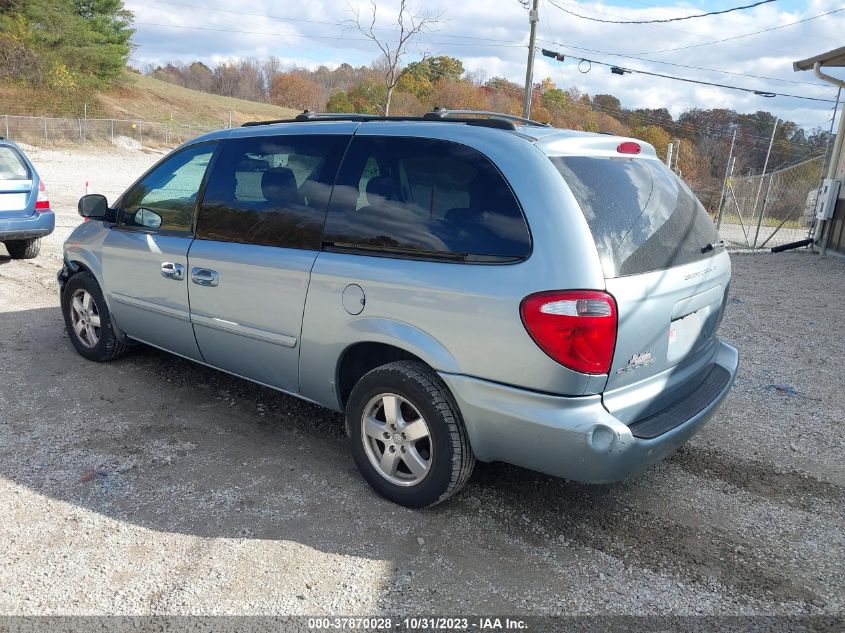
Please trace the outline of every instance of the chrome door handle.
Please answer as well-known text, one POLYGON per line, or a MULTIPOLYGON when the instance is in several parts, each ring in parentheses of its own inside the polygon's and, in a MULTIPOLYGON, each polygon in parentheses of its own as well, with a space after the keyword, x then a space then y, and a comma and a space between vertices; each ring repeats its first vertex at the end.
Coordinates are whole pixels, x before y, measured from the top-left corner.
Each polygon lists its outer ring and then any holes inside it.
POLYGON ((184 280, 184 267, 183 265, 170 262, 163 262, 161 265, 161 275, 167 279, 180 280, 184 280))
POLYGON ((193 267, 191 273, 193 283, 203 286, 215 287, 219 285, 219 274, 213 270, 205 268, 193 267))

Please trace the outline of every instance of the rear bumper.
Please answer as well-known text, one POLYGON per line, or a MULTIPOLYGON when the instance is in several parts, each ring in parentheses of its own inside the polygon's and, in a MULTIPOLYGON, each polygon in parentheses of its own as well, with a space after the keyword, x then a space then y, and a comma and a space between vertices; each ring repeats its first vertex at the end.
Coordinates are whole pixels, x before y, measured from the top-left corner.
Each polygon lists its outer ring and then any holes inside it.
MULTIPOLYGON (((502 461, 555 476, 587 483, 607 483, 621 480, 664 458, 682 445, 712 416, 731 388, 738 368, 738 351, 727 343, 720 343, 713 362, 719 375, 727 372, 727 382, 714 390, 711 381, 687 396, 695 403, 686 419, 678 420, 673 428, 652 438, 636 437, 630 428, 606 410, 600 396, 562 397, 527 391, 460 375, 440 373, 455 396, 464 418, 474 453, 481 461, 502 461)), ((684 406, 668 407, 675 416, 684 406)))
POLYGON ((0 219, 0 241, 26 239, 41 237, 48 235, 53 232, 55 225, 55 214, 51 211, 39 211, 28 217, 18 218, 0 219))

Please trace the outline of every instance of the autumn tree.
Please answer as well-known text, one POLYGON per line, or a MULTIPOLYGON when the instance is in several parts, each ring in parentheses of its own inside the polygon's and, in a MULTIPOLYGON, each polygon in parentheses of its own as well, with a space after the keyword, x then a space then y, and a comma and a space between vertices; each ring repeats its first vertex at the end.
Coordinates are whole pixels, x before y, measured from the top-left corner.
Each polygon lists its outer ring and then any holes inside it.
POLYGON ((667 153, 668 145, 670 142, 670 136, 664 129, 656 125, 648 125, 633 128, 629 134, 633 137, 642 140, 652 145, 655 149, 659 158, 665 161, 667 153))
POLYGON ((270 103, 299 110, 316 110, 321 109, 323 101, 320 88, 314 81, 295 72, 276 74, 270 87, 269 97, 270 103))
POLYGON ((212 92, 215 80, 212 70, 204 63, 197 61, 189 65, 182 73, 185 87, 205 92, 212 92))
POLYGON ((381 53, 385 92, 384 100, 381 108, 384 115, 389 115, 392 96, 395 89, 405 71, 402 62, 407 53, 407 47, 418 35, 429 30, 442 19, 444 13, 425 12, 413 15, 407 5, 407 0, 400 0, 399 10, 397 18, 398 34, 396 40, 383 39, 376 33, 377 7, 375 0, 371 0, 371 19, 363 19, 358 8, 354 9, 354 18, 348 23, 368 39, 375 43, 381 53))
POLYGON ((487 110, 490 105, 483 89, 466 82, 445 80, 438 82, 435 86, 432 98, 434 106, 449 109, 466 109, 487 110))

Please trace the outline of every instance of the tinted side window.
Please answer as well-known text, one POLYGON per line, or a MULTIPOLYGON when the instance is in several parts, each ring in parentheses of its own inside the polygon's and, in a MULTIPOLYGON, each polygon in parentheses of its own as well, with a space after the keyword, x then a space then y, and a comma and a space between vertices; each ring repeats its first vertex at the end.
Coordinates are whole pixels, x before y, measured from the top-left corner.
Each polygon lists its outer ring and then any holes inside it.
POLYGON ((695 196, 681 180, 658 161, 632 158, 552 157, 552 161, 567 183, 587 220, 607 277, 612 277, 643 273, 689 263, 709 257, 701 248, 719 240, 718 233, 706 212, 695 196))
POLYGON ((125 195, 119 226, 129 228, 142 228, 190 233, 196 200, 206 170, 216 146, 215 144, 203 144, 190 147, 172 156, 159 165, 125 195))
POLYGON ((197 239, 319 250, 321 241, 321 233, 332 186, 340 160, 349 138, 337 135, 313 136, 297 136, 256 137, 230 140, 225 143, 209 177, 198 219, 197 239))
POLYGON ((355 137, 340 172, 326 223, 324 240, 338 247, 414 256, 459 258, 471 261, 511 261, 528 257, 531 247, 529 231, 518 202, 507 183, 492 162, 474 149, 448 141, 397 137, 355 137))

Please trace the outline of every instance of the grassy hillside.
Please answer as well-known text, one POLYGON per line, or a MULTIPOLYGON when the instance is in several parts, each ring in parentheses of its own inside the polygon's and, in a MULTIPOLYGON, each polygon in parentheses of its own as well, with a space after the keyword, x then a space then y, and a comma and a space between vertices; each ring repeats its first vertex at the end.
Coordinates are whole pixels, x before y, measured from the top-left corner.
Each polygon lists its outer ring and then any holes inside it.
POLYGON ((267 104, 209 94, 184 88, 149 77, 127 72, 117 86, 87 98, 82 96, 52 95, 43 91, 12 85, 0 85, 0 114, 47 116, 81 116, 83 104, 88 103, 88 117, 135 119, 154 122, 166 122, 172 120, 177 123, 188 123, 196 125, 219 126, 225 125, 231 112, 233 126, 251 120, 287 118, 297 113, 293 110, 267 104))

